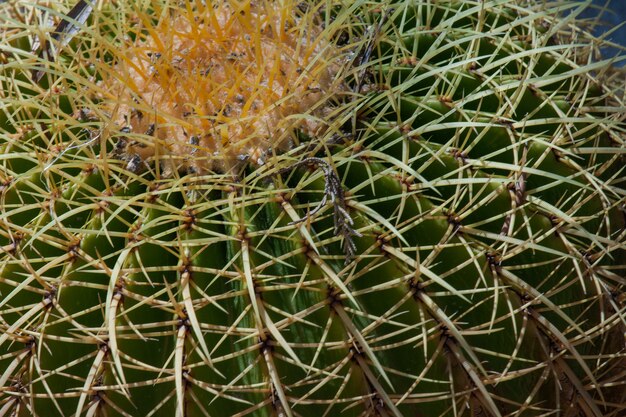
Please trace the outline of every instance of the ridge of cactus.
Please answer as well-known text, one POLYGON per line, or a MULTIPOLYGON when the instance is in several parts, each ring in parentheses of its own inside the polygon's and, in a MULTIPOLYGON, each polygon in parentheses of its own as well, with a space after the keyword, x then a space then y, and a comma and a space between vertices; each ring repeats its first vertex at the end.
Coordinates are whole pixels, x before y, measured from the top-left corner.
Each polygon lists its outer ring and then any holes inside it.
POLYGON ((589 33, 593 23, 579 18, 587 2, 546 2, 537 0, 223 1, 7 0, 0 7, 0 416, 31 417, 367 416, 618 417, 626 414, 626 73, 615 65, 626 57, 602 59, 601 48, 611 43, 589 33))

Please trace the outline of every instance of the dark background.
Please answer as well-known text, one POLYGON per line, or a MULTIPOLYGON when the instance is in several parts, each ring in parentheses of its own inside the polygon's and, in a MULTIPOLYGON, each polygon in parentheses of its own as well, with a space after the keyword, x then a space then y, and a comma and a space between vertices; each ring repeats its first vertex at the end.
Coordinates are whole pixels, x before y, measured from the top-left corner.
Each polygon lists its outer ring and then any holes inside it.
MULTIPOLYGON (((613 29, 621 24, 623 25, 607 36, 607 39, 626 48, 626 24, 622 23, 626 22, 626 0, 593 0, 592 5, 589 9, 585 11, 583 17, 588 18, 599 16, 601 21, 601 25, 595 28, 595 34, 600 35, 608 30, 613 29), (608 9, 604 11, 600 10, 605 7, 608 9)), ((607 57, 617 55, 619 51, 615 48, 607 48, 605 52, 607 57)), ((624 60, 617 64, 624 66, 626 63, 624 60)), ((626 54, 624 50, 620 51, 622 56, 626 54)))

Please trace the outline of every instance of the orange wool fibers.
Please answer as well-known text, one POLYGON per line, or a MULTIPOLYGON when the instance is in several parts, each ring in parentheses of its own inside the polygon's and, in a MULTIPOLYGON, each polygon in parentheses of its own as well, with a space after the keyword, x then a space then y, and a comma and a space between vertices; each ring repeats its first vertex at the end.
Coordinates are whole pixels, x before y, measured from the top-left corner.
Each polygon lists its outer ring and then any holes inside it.
POLYGON ((171 162, 167 164, 169 170, 185 168, 201 172, 212 170, 227 171, 238 161, 247 159, 262 165, 273 152, 291 148, 295 140, 294 130, 298 129, 310 136, 321 135, 326 127, 322 120, 329 109, 326 99, 343 88, 337 73, 339 69, 337 48, 323 34, 319 15, 299 9, 295 1, 229 1, 186 4, 161 12, 158 22, 151 22, 147 14, 137 19, 134 40, 116 52, 118 59, 113 71, 102 82, 113 100, 111 106, 114 122, 121 128, 131 129, 133 141, 129 140, 122 151, 125 158, 138 157, 171 162))

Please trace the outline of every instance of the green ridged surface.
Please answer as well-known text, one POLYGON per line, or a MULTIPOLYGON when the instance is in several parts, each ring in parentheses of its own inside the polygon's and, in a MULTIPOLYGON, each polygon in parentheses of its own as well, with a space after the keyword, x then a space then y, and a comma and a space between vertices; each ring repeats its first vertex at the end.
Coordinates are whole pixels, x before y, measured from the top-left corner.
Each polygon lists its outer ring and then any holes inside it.
POLYGON ((2 41, 5 65, 0 71, 3 88, 0 134, 0 416, 544 416, 620 416, 626 414, 625 301, 625 106, 604 63, 587 63, 591 36, 555 18, 562 9, 504 1, 398 1, 379 31, 374 31, 387 4, 355 3, 349 11, 338 4, 331 15, 350 24, 358 13, 366 27, 343 31, 352 43, 370 36, 374 46, 364 78, 359 67, 346 76, 363 80, 363 92, 337 105, 334 130, 347 138, 337 145, 327 136, 270 159, 263 167, 248 166, 237 175, 215 173, 162 176, 154 165, 136 174, 125 169, 125 163, 107 155, 115 142, 114 134, 104 146, 81 146, 60 154, 56 147, 83 139, 82 129, 102 126, 72 119, 69 114, 88 99, 50 94, 48 89, 29 85, 28 74, 16 61, 28 55, 23 36, 9 30, 2 41), (321 201, 325 190, 323 169, 313 166, 278 172, 312 155, 331 163, 346 191, 346 205, 357 232, 355 255, 347 260, 329 202, 322 211, 295 224, 321 201))

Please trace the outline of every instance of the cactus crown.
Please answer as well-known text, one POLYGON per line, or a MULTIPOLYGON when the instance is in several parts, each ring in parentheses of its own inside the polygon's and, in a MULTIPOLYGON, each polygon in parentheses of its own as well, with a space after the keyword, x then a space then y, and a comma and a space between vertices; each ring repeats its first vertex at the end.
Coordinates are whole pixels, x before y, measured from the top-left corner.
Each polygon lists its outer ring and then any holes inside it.
POLYGON ((235 160, 249 160, 262 165, 268 153, 288 149, 298 143, 295 128, 310 136, 321 135, 328 106, 324 101, 330 97, 337 98, 342 88, 342 79, 336 75, 341 68, 339 50, 331 43, 328 32, 321 36, 321 21, 318 15, 292 1, 282 2, 263 1, 239 3, 222 2, 206 5, 199 3, 153 10, 152 17, 140 12, 137 24, 124 34, 125 46, 113 49, 115 66, 102 65, 103 82, 108 88, 103 99, 112 120, 136 133, 148 133, 147 144, 145 136, 123 150, 128 158, 137 153, 145 160, 158 152, 161 162, 169 158, 175 169, 185 164, 199 172, 215 169, 228 170, 235 160))

